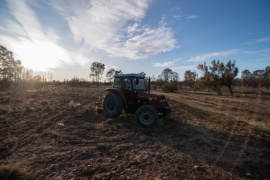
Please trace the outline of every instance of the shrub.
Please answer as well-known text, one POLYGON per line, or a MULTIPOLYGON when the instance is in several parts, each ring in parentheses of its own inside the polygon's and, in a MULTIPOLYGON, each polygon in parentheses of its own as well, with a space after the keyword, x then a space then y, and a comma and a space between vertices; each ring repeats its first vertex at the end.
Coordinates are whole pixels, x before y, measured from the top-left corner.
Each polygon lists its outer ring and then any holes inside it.
POLYGON ((169 82, 165 83, 162 87, 162 91, 165 92, 173 92, 177 91, 178 87, 177 89, 177 83, 173 82, 169 82))

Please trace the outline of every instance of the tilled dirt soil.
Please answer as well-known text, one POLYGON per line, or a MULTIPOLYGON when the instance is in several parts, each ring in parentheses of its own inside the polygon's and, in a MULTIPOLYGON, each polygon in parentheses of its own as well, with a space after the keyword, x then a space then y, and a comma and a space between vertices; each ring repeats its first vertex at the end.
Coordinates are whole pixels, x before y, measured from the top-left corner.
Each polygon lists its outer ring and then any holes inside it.
MULTIPOLYGON (((45 87, 14 88, 9 90, 0 90, 0 165, 8 167, 15 166, 21 170, 20 179, 164 179, 270 179, 270 131, 269 127, 270 107, 270 96, 263 96, 236 94, 236 97, 223 96, 207 93, 194 93, 186 91, 165 95, 174 111, 166 118, 161 120, 156 127, 149 129, 140 128, 135 122, 134 116, 129 114, 123 114, 116 118, 112 119, 99 115, 95 111, 94 102, 100 100, 104 95, 104 86, 90 88, 45 86, 45 87)), ((0 180, 3 173, 0 168, 0 180)))

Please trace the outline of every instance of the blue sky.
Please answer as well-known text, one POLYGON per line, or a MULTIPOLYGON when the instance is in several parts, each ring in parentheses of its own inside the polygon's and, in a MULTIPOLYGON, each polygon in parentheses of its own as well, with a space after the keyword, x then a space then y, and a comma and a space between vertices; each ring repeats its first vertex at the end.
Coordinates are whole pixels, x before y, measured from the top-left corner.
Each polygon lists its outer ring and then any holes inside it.
POLYGON ((180 75, 180 80, 184 79, 184 71, 189 70, 199 72, 196 66, 205 62, 209 64, 214 58, 225 63, 229 60, 235 60, 239 71, 239 77, 244 69, 252 71, 270 66, 270 0, 264 0, 165 0, 56 0, 0 0, 0 44, 13 51, 15 59, 20 59, 24 67, 32 69, 37 72, 52 72, 54 80, 70 79, 75 76, 89 80, 90 69, 91 63, 96 61, 106 64, 105 74, 111 68, 121 70, 125 73, 137 73, 144 72, 149 76, 159 76, 164 68, 169 68, 180 75))

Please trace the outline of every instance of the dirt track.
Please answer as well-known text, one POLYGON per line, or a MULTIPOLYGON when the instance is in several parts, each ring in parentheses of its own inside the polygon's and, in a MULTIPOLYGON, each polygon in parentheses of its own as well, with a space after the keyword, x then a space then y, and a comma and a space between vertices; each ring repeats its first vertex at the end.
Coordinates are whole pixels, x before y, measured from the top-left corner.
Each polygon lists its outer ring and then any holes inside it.
POLYGON ((0 164, 9 165, 17 164, 23 171, 21 178, 30 179, 69 179, 73 178, 78 179, 231 179, 270 179, 270 154, 269 119, 270 115, 269 104, 269 99, 258 97, 236 97, 232 98, 225 96, 195 94, 184 92, 177 94, 167 94, 173 111, 168 118, 163 120, 154 129, 144 129, 137 126, 132 115, 124 114, 113 120, 96 114, 93 103, 105 94, 101 90, 105 87, 83 88, 59 87, 44 87, 37 88, 5 90, 0 93, 0 164))

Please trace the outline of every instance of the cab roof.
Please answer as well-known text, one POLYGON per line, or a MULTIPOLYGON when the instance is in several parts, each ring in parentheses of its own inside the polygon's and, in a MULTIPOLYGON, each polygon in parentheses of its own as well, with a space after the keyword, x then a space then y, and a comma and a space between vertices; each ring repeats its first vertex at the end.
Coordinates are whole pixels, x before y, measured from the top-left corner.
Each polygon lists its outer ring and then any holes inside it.
POLYGON ((141 78, 145 78, 145 76, 141 74, 131 73, 129 74, 118 74, 113 77, 118 78, 123 78, 128 77, 141 78))

